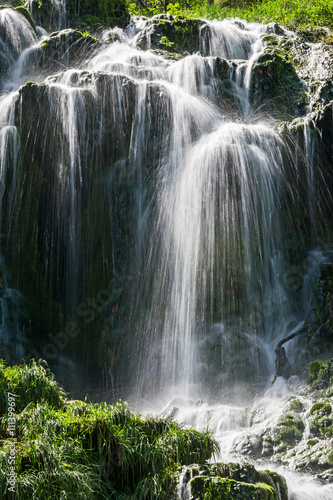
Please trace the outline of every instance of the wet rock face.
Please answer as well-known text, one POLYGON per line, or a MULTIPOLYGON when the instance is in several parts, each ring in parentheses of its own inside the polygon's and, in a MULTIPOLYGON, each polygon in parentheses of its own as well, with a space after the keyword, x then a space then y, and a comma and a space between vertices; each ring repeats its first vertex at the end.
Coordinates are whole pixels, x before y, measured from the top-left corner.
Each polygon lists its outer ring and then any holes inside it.
POLYGON ((60 1, 44 0, 40 2, 36 0, 31 0, 29 3, 29 8, 33 19, 38 26, 42 26, 46 29, 50 31, 55 31, 53 30, 64 28, 66 24, 66 13, 65 4, 60 1))
MULTIPOLYGON (((19 150, 17 175, 9 178, 4 200, 3 225, 9 235, 2 249, 8 256, 8 266, 16 269, 15 278, 16 285, 29 300, 34 339, 45 336, 45 325, 52 336, 61 331, 65 323, 77 316, 82 333, 96 330, 104 303, 112 297, 109 285, 115 269, 126 268, 131 245, 124 244, 124 238, 129 238, 130 212, 119 222, 116 215, 119 211, 119 196, 114 192, 111 199, 104 179, 112 174, 116 180, 114 185, 122 186, 125 200, 128 192, 124 180, 121 185, 116 168, 109 170, 121 158, 128 155, 132 125, 135 85, 125 77, 99 73, 98 75, 77 71, 69 76, 76 85, 68 92, 64 91, 56 76, 43 85, 27 84, 20 89, 20 98, 16 103, 16 120, 24 146, 19 150), (117 92, 120 87, 122 91, 115 117, 103 99, 105 93, 117 92), (113 234, 109 231, 111 210, 118 231, 113 234), (92 307, 86 302, 87 298, 102 302, 92 307), (73 203, 76 211, 76 220, 71 219, 73 203), (14 184, 17 197, 9 198, 14 184), (70 306, 68 291, 71 286, 73 292, 70 306), (118 244, 122 249, 121 258, 116 251, 118 244), (74 222, 74 244, 71 226, 74 222), (69 134, 68 122, 74 135, 69 134), (90 231, 93 224, 94 238, 90 231), (105 295, 99 298, 101 289, 105 295), (113 253, 115 260, 114 264, 111 259, 113 253), (119 119, 120 113, 122 117, 121 126, 119 119)), ((53 353, 42 350, 39 354, 44 358, 53 353)))
POLYGON ((215 500, 224 499, 241 500, 245 499, 252 500, 288 500, 287 486, 283 477, 276 473, 268 471, 257 471, 252 465, 246 464, 241 465, 232 463, 226 464, 222 463, 218 463, 207 466, 195 465, 182 468, 182 494, 190 488, 191 494, 191 498, 198 500, 215 500))
POLYGON ((254 106, 264 112, 266 111, 279 116, 289 118, 305 114, 307 103, 308 105, 307 95, 304 87, 298 76, 294 66, 290 60, 289 47, 290 43, 287 37, 281 37, 274 34, 263 35, 263 41, 265 46, 264 53, 260 55, 254 66, 251 87, 251 97, 254 106))
POLYGON ((40 81, 41 76, 47 77, 52 73, 56 73, 70 67, 75 67, 81 60, 90 56, 101 47, 101 43, 96 39, 88 34, 82 34, 81 32, 71 29, 66 29, 61 31, 52 33, 47 39, 42 41, 26 54, 24 61, 24 70, 25 74, 36 75, 40 81))
MULTIPOLYGON (((314 294, 314 308, 316 319, 315 323, 308 336, 307 343, 307 348, 313 360, 319 356, 330 355, 333 349, 333 264, 323 264, 320 272, 320 276, 315 285, 314 294)), ((323 368, 313 364, 310 367, 311 376, 309 374, 308 382, 313 385, 318 383, 316 373, 323 368)))
MULTIPOLYGON (((324 264, 321 269, 320 278, 317 283, 315 289, 316 313, 317 318, 320 325, 327 322, 329 327, 333 327, 333 264, 324 264)), ((333 343, 333 337, 332 340, 333 343)))
POLYGON ((49 39, 42 43, 41 48, 43 54, 43 58, 40 63, 44 66, 50 64, 59 63, 66 66, 82 59, 82 57, 87 57, 92 50, 97 49, 99 45, 98 41, 89 35, 84 35, 80 32, 72 29, 67 29, 62 31, 52 33, 49 39))

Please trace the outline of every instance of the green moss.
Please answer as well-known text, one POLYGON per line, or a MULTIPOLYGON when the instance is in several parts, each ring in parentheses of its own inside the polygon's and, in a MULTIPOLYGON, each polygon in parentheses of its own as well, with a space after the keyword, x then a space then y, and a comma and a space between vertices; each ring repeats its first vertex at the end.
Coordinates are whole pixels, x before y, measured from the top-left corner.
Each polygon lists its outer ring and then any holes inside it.
POLYGON ((277 48, 273 35, 270 35, 266 44, 264 52, 258 59, 254 66, 251 87, 251 98, 256 107, 268 106, 270 114, 277 114, 281 117, 291 118, 304 114, 308 103, 308 99, 307 94, 299 78, 291 61, 289 47, 287 40, 282 38, 277 48))
POLYGON ((138 41, 138 46, 144 50, 148 48, 158 50, 162 50, 167 47, 168 51, 180 54, 197 52, 200 48, 199 43, 199 31, 204 22, 198 19, 198 20, 177 18, 176 20, 161 19, 155 19, 151 21, 143 31, 142 31, 138 41))
POLYGON ((183 475, 185 481, 191 489, 192 496, 199 500, 228 499, 232 500, 249 499, 264 499, 271 500, 275 499, 284 500, 288 499, 286 484, 283 478, 277 474, 269 471, 257 471, 251 464, 237 464, 231 463, 227 464, 220 463, 207 466, 189 467, 183 475))
POLYGON ((314 415, 316 414, 323 415, 327 415, 331 414, 332 410, 330 403, 326 402, 318 402, 313 405, 310 411, 310 415, 314 415))
POLYGON ((213 500, 224 499, 241 500, 245 499, 268 500, 272 500, 278 498, 274 493, 273 488, 269 485, 257 483, 258 484, 252 484, 236 481, 226 478, 215 478, 200 476, 191 480, 191 492, 198 500, 213 500))
POLYGON ((310 429, 312 434, 324 438, 331 438, 333 435, 333 429, 332 408, 330 403, 326 400, 327 401, 318 402, 313 405, 310 411, 310 429))
POLYGON ((307 382, 312 389, 329 389, 333 384, 333 360, 327 359, 322 360, 318 360, 310 364, 308 373, 307 382))
POLYGON ((275 431, 273 435, 275 450, 278 453, 284 452, 289 449, 295 446, 299 442, 301 441, 302 437, 305 427, 303 422, 301 418, 293 414, 287 414, 282 416, 279 420, 275 431))
POLYGON ((300 413, 304 411, 304 406, 302 402, 298 399, 297 400, 296 398, 291 401, 290 402, 289 407, 290 411, 294 411, 298 413, 300 413))
POLYGON ((311 447, 315 445, 319 442, 318 439, 311 439, 307 441, 307 446, 310 447, 311 447))

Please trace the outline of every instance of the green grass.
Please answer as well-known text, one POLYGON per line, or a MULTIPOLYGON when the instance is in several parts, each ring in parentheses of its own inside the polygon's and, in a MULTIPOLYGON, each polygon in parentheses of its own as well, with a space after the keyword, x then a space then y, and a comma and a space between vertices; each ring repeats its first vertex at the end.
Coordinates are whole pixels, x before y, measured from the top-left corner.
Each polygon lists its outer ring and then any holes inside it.
POLYGON ((184 428, 173 420, 150 417, 145 418, 130 411, 126 403, 120 402, 112 406, 105 403, 95 404, 84 401, 69 401, 64 392, 54 379, 52 373, 40 363, 33 361, 28 365, 9 367, 0 362, 0 459, 0 499, 13 498, 8 491, 7 479, 10 468, 10 442, 7 438, 8 412, 8 392, 15 394, 16 429, 15 468, 17 479, 15 499, 21 500, 46 498, 50 500, 67 499, 104 499, 109 498, 133 500, 148 499, 171 499, 176 487, 177 468, 181 465, 188 465, 195 462, 204 463, 219 448, 208 431, 201 432, 184 428))
MULTIPOLYGON (((268 0, 247 2, 234 0, 219 1, 215 1, 214 5, 208 6, 206 2, 178 2, 170 3, 167 9, 171 14, 178 14, 193 18, 201 17, 209 19, 214 19, 221 20, 227 18, 239 17, 250 22, 259 22, 263 23, 276 22, 286 27, 293 29, 297 27, 303 29, 315 26, 325 26, 333 28, 333 11, 332 0, 287 0, 268 0)), ((155 14, 164 10, 161 8, 151 8, 144 11, 138 9, 133 2, 129 4, 130 13, 143 13, 147 15, 155 14)))

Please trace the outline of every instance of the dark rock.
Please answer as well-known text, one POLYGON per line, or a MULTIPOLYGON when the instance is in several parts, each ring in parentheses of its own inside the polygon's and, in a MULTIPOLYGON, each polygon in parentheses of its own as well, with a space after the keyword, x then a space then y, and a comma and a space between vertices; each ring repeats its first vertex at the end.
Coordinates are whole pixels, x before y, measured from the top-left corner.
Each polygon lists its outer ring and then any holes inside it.
MULTIPOLYGON (((317 342, 320 334, 321 338, 327 337, 327 339, 332 345, 327 347, 333 347, 333 330, 332 332, 333 324, 333 264, 323 264, 320 273, 320 277, 315 286, 315 311, 318 322, 319 325, 323 325, 321 330, 317 331, 317 342)), ((314 338, 311 339, 313 342, 314 338)))
POLYGON ((281 35, 282 36, 286 34, 285 30, 276 23, 271 23, 267 25, 267 27, 266 32, 269 34, 273 33, 277 35, 281 35))
POLYGON ((270 50, 264 52, 258 59, 254 66, 250 92, 253 105, 262 111, 266 110, 271 114, 290 118, 305 114, 307 103, 307 95, 303 85, 298 76, 293 65, 277 50, 270 50))
POLYGON ((65 4, 58 2, 54 2, 51 0, 44 0, 40 1, 36 0, 32 0, 29 3, 29 7, 32 18, 37 25, 41 26, 49 31, 52 31, 57 29, 61 29, 66 27, 66 15, 65 4))
POLYGON ((52 33, 48 39, 42 42, 41 48, 42 56, 41 60, 39 63, 42 67, 50 68, 50 66, 58 67, 59 71, 59 64, 61 68, 71 65, 76 61, 84 57, 88 56, 91 51, 97 49, 100 44, 96 39, 89 35, 85 35, 78 31, 70 29, 67 29, 62 31, 52 33))
POLYGON ((293 370, 286 355, 286 353, 284 347, 279 347, 279 349, 276 349, 275 373, 275 377, 281 376, 286 379, 291 378, 289 377, 293 374, 293 370))

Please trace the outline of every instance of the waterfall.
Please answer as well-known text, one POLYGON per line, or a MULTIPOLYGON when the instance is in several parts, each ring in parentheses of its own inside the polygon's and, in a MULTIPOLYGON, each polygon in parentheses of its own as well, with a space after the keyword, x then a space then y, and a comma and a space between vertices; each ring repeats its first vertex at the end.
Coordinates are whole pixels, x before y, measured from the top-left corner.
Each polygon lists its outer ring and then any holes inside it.
POLYGON ((16 59, 24 49, 30 46, 36 39, 33 29, 29 22, 25 17, 21 16, 11 8, 0 9, 0 37, 2 45, 5 49, 5 53, 8 53, 12 60, 16 59))
MULTIPOLYGON (((2 40, 10 50, 15 62, 4 77, 3 85, 7 93, 0 102, 10 111, 4 111, 1 126, 1 167, 3 188, 8 192, 12 215, 5 214, 11 240, 5 252, 13 252, 22 235, 12 221, 24 217, 35 241, 25 258, 37 269, 41 288, 51 299, 48 315, 58 317, 56 328, 62 329, 70 319, 88 332, 86 301, 95 272, 106 285, 114 278, 114 289, 121 288, 132 306, 126 318, 113 318, 117 332, 129 321, 132 339, 130 347, 121 346, 130 357, 128 379, 137 398, 166 393, 177 388, 187 396, 205 391, 217 398, 221 386, 246 380, 252 384, 265 381, 274 370, 272 353, 277 340, 298 326, 300 319, 293 305, 293 291, 284 278, 288 268, 286 222, 281 214, 295 210, 290 177, 296 177, 305 188, 307 210, 313 227, 315 220, 311 140, 306 131, 307 172, 305 182, 291 158, 292 153, 275 130, 273 120, 256 109, 251 100, 252 70, 263 50, 264 26, 237 21, 204 22, 199 31, 201 52, 174 62, 152 52, 138 49, 140 34, 152 22, 138 20, 135 28, 119 33, 118 29, 105 32, 100 43, 85 41, 73 68, 71 51, 82 43, 82 35, 65 30, 59 34, 37 36, 28 22, 12 9, 3 9, 0 20, 2 40), (16 90, 30 70, 40 80, 43 76, 38 66, 43 61, 50 74, 41 85, 30 84, 16 90), (48 55, 62 40, 63 44, 53 67, 48 55), (96 202, 102 214, 109 214, 108 222, 101 216, 101 225, 91 222, 96 215, 96 202), (88 220, 96 229, 96 242, 89 237, 88 220), (31 162, 32 179, 22 171, 26 162, 31 162), (19 36, 13 36, 12 23, 19 27, 19 36), (9 164, 14 173, 6 180, 9 164), (27 138, 20 146, 19 135, 27 138), (59 73, 59 64, 66 66, 59 73)), ((102 311, 106 315, 120 304, 116 302, 102 311)), ((36 288, 29 282, 25 287, 30 293, 36 288)), ((118 375, 112 374, 112 385, 116 384, 118 375)), ((100 290, 95 279, 94 294, 100 290)))
MULTIPOLYGON (((155 409, 172 399, 164 413, 178 411, 177 418, 200 429, 210 424, 231 458, 245 454, 249 433, 274 425, 283 408, 275 402, 289 394, 295 380, 281 389, 281 381, 270 391, 282 391, 283 395, 263 391, 274 374, 274 350, 279 340, 296 331, 310 314, 314 281, 327 254, 318 237, 329 224, 316 205, 318 177, 329 199, 320 204, 321 208, 332 201, 321 167, 316 168, 318 146, 313 139, 313 107, 309 106, 304 127, 294 142, 276 131, 276 114, 254 100, 254 70, 264 51, 265 26, 236 20, 202 21, 197 42, 200 51, 175 60, 161 51, 141 50, 142 32, 147 46, 153 46, 153 21, 135 18, 126 30, 108 29, 97 40, 69 29, 50 35, 43 28, 66 28, 65 2, 54 2, 55 17, 37 17, 35 1, 27 2, 36 23, 46 24, 35 30, 23 15, 11 8, 0 9, 0 87, 0 336, 5 354, 11 361, 30 354, 48 358, 63 376, 62 366, 89 372, 84 382, 100 385, 102 376, 106 388, 112 388, 112 398, 125 397, 138 407, 155 409), (264 395, 251 414, 249 409, 259 388, 264 395)), ((300 354, 288 345, 287 355, 293 363, 300 354)), ((292 498, 300 499, 300 489, 296 487, 292 498)), ((185 495, 186 483, 180 485, 179 495, 185 495)))
POLYGON ((249 123, 249 112, 244 123, 235 122, 225 108, 217 106, 214 66, 217 55, 247 57, 247 62, 241 61, 243 78, 236 77, 231 64, 227 63, 227 76, 242 100, 241 110, 250 110, 249 89, 253 62, 260 52, 260 28, 246 31, 244 27, 224 22, 204 26, 202 43, 209 43, 209 57, 190 56, 170 66, 167 74, 176 88, 166 86, 170 93, 169 121, 173 123, 170 148, 163 159, 158 174, 158 193, 152 221, 153 235, 150 240, 139 290, 138 308, 146 311, 139 323, 138 338, 131 358, 135 360, 136 394, 158 395, 173 388, 187 397, 202 390, 214 393, 213 385, 237 382, 239 377, 252 382, 265 379, 272 370, 266 347, 286 332, 292 316, 288 291, 281 279, 286 268, 284 224, 279 215, 288 188, 284 178, 283 152, 284 144, 271 126, 258 123, 249 123), (230 54, 233 38, 237 35, 234 52, 230 54), (212 350, 214 359, 206 355, 212 350), (233 367, 232 363, 237 364, 237 375, 233 367))

